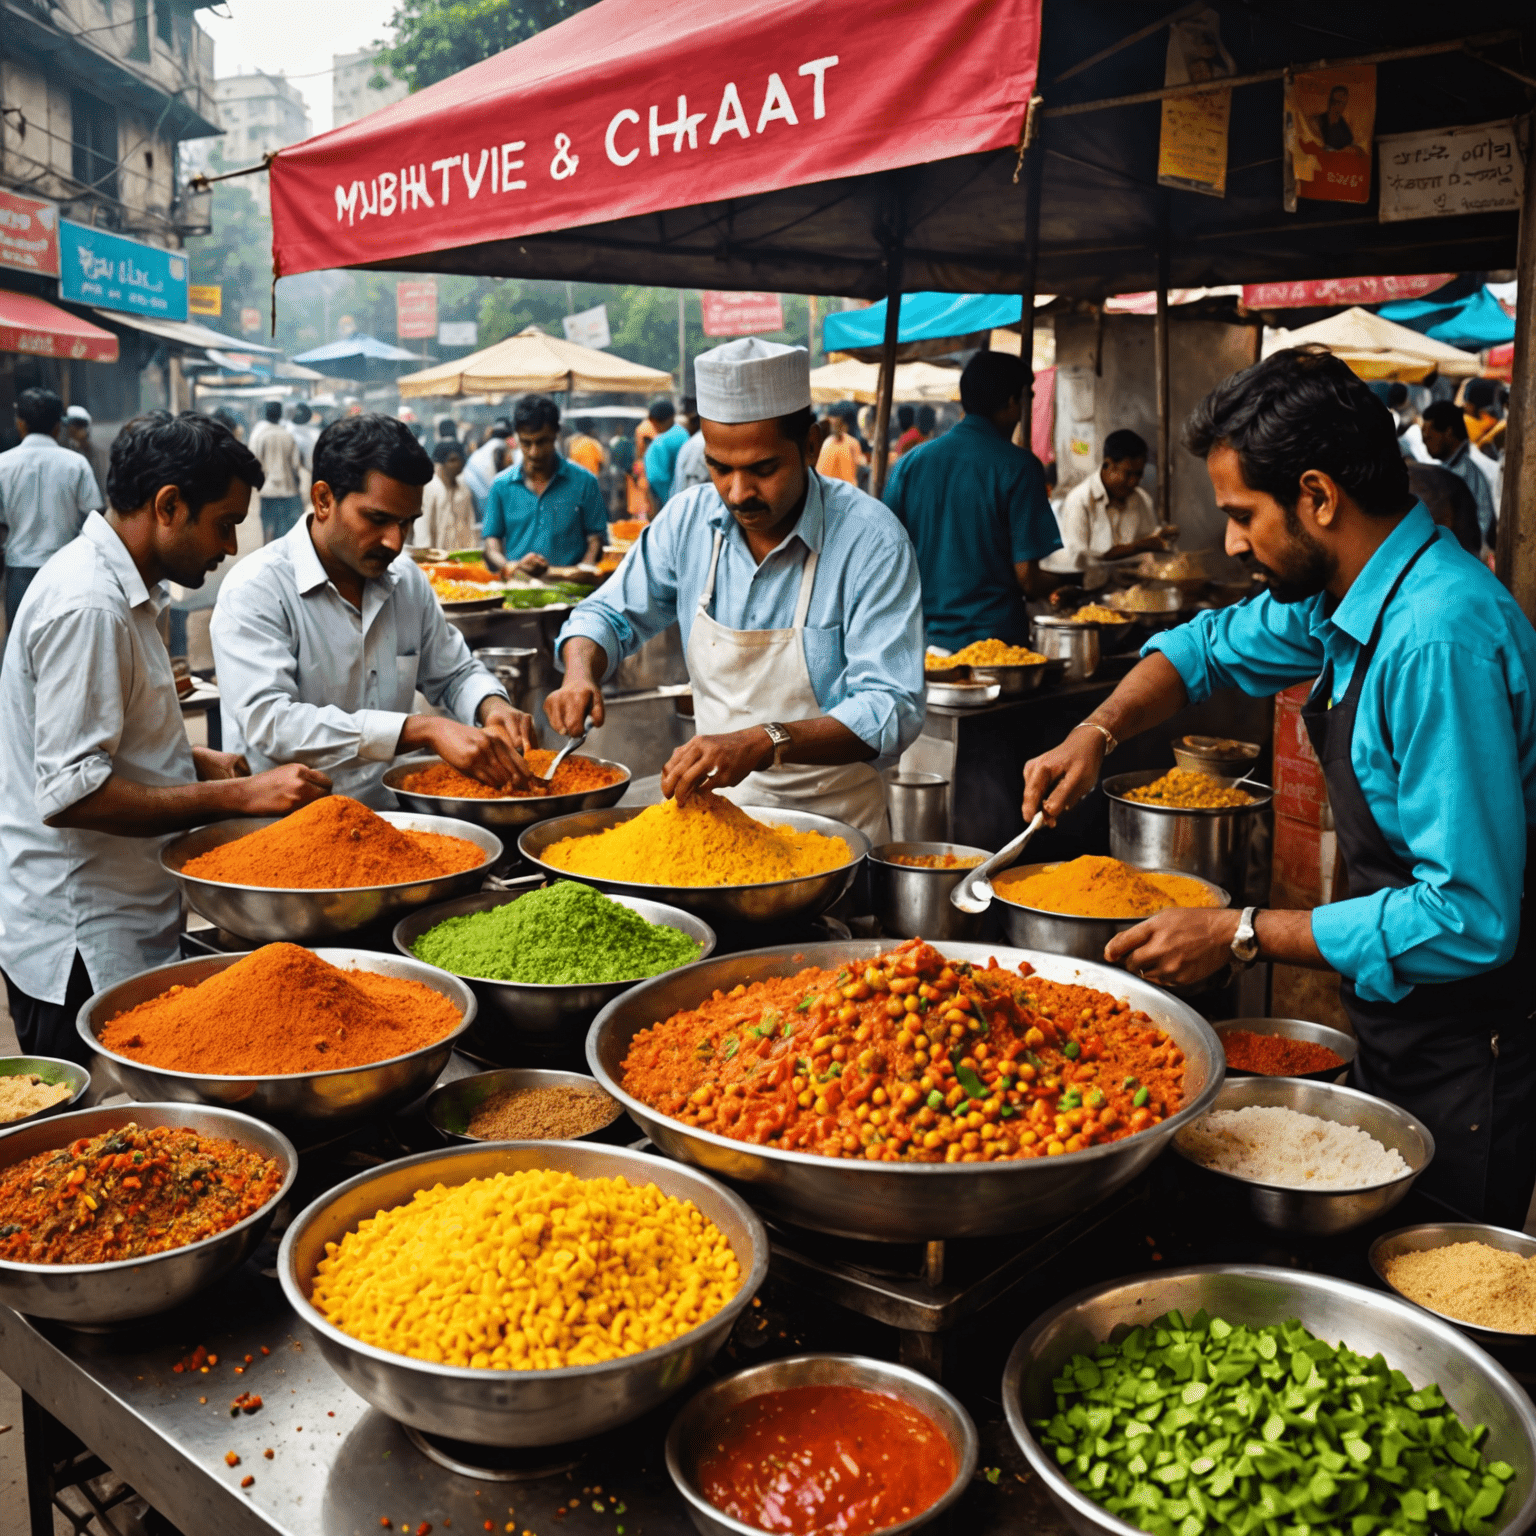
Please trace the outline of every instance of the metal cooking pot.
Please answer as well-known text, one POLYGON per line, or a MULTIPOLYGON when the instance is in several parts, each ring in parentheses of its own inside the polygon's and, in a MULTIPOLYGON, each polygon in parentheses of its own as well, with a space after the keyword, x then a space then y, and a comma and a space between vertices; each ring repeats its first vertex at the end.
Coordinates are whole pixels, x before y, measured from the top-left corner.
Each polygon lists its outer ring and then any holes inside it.
POLYGON ((1033 648, 1049 659, 1064 662, 1065 680, 1071 682, 1089 680, 1097 672, 1102 654, 1099 629, 1094 625, 1080 624, 1067 617, 1043 615, 1031 619, 1033 648))

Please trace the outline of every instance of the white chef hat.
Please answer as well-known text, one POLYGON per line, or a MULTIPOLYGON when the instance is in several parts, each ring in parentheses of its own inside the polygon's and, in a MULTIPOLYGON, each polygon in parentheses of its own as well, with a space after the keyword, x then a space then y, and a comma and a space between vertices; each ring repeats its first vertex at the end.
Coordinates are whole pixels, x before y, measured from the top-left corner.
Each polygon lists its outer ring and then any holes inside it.
POLYGON ((728 425, 777 418, 808 408, 811 403, 809 354, 806 349, 749 337, 728 342, 700 355, 695 361, 697 407, 700 417, 728 425))

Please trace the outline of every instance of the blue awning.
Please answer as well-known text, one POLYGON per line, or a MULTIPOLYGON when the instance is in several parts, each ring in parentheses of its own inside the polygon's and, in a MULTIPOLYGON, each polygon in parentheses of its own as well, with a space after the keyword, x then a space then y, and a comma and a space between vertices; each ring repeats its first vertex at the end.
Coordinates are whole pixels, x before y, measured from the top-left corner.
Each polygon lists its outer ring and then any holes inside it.
POLYGON ((1468 351, 1478 351, 1513 340, 1516 324, 1485 285, 1473 294, 1447 303, 1430 298, 1393 303, 1382 306, 1378 312, 1382 317, 1406 326, 1439 341, 1468 351))
MULTIPOLYGON (((1016 294, 957 294, 931 291, 904 294, 901 301, 898 340, 901 345, 955 339, 958 348, 963 338, 1019 323, 1022 315, 1022 299, 1016 294)), ((882 347, 884 336, 887 301, 881 300, 863 309, 830 313, 823 324, 823 349, 828 352, 850 352, 882 347)))

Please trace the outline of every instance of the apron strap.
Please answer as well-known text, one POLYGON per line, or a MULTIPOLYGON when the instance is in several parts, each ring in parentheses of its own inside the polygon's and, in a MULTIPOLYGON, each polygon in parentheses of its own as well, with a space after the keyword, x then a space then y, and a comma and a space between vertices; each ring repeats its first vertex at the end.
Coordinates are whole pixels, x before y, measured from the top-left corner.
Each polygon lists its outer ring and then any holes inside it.
POLYGON ((819 551, 810 551, 804 564, 795 613, 791 627, 797 631, 804 629, 813 590, 815 576, 819 560, 819 551))
POLYGON ((712 555, 707 581, 698 601, 697 612, 706 615, 713 600, 718 565, 723 544, 723 530, 717 529, 714 535, 712 555))

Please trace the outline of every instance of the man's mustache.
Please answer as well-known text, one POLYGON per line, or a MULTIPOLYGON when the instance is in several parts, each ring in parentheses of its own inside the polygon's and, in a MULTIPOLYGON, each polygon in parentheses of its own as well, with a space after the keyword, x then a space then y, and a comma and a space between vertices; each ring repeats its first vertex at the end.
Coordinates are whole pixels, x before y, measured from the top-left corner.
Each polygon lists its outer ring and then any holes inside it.
POLYGON ((767 503, 756 497, 740 503, 728 503, 729 510, 735 515, 766 513, 772 511, 767 503))

